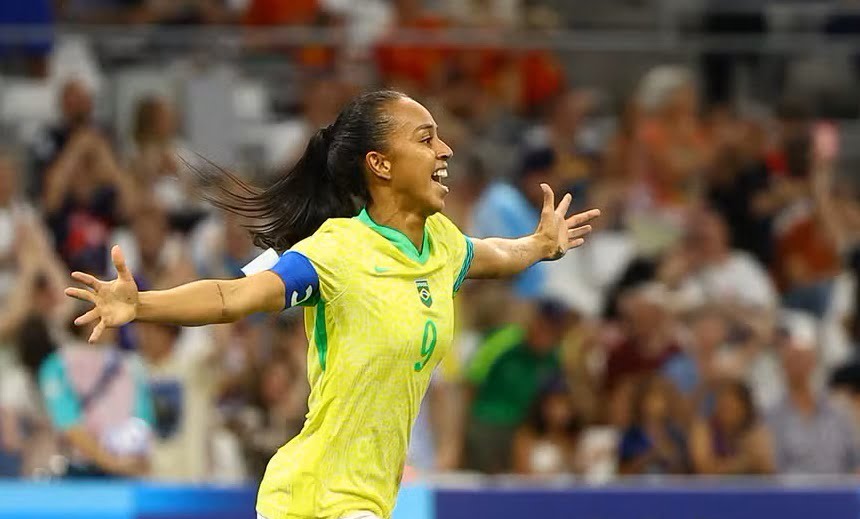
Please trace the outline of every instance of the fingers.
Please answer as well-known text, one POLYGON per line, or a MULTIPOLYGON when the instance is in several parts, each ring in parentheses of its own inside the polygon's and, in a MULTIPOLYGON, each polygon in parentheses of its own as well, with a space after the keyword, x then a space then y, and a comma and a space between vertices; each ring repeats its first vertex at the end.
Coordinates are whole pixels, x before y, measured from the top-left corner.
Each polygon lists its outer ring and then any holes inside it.
POLYGON ((66 295, 80 300, 89 302, 95 304, 96 302, 96 297, 94 293, 88 290, 75 287, 67 287, 64 292, 66 295))
POLYGON ((576 214, 572 216, 566 220, 568 227, 573 228, 579 227, 595 219, 600 216, 601 212, 597 209, 593 209, 588 211, 576 214))
POLYGON ((72 278, 90 287, 91 288, 96 289, 100 283, 98 279, 88 274, 81 272, 73 272, 71 275, 72 278))
POLYGON ((573 240, 579 238, 583 238, 587 235, 592 231, 592 226, 588 225, 568 230, 568 236, 569 240, 573 240))
POLYGON ((579 247, 585 243, 585 239, 581 238, 577 238, 570 242, 569 248, 571 249, 579 247))
POLYGON ((548 184, 543 183, 539 184, 544 195, 543 208, 544 211, 553 211, 554 205, 554 194, 552 190, 548 184))
POLYGON ((74 324, 78 326, 82 326, 88 324, 101 316, 100 310, 98 308, 94 308, 89 311, 75 319, 74 324))
POLYGON ((567 193, 559 204, 555 211, 558 216, 564 219, 569 209, 570 205, 572 201, 572 195, 569 193, 567 193))
POLYGON ((111 249, 111 257, 117 272, 119 279, 126 281, 132 281, 133 279, 131 274, 126 265, 124 256, 118 244, 111 249))
POLYGON ((94 329, 88 340, 89 343, 95 343, 99 339, 106 327, 104 319, 101 319, 94 329))

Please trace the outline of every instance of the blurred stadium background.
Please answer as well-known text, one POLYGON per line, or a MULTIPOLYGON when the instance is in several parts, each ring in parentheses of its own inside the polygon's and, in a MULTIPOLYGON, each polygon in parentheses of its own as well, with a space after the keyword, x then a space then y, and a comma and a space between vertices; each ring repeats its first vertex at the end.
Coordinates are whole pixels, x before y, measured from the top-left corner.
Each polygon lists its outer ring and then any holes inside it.
POLYGON ((182 174, 182 161, 211 160, 263 185, 296 159, 314 128, 330 123, 343 101, 364 89, 390 85, 428 105, 454 151, 446 213, 468 234, 512 236, 530 233, 537 220, 535 187, 542 181, 573 193, 577 208, 597 206, 605 212, 590 242, 556 263, 538 265, 510 283, 467 283, 460 294, 457 351, 438 370, 413 435, 407 482, 395 519, 553 517, 626 518, 860 517, 860 322, 857 318, 860 247, 860 1, 844 0, 9 0, 0 2, 0 479, 0 518, 253 517, 254 490, 270 455, 301 428, 307 395, 305 341, 300 315, 259 316, 231 325, 191 329, 135 324, 92 347, 68 323, 80 309, 61 295, 73 268, 109 276, 108 246, 121 243, 141 288, 168 287, 198 277, 232 277, 258 253, 237 222, 198 201, 182 174))

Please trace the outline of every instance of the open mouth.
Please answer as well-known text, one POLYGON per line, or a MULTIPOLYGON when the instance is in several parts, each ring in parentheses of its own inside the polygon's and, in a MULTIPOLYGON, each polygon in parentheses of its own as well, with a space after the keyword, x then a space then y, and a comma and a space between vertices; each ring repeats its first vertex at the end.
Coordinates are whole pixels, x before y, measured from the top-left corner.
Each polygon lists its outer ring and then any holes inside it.
POLYGON ((448 177, 447 168, 441 168, 434 171, 431 177, 433 181, 439 183, 440 185, 444 185, 442 180, 448 177))

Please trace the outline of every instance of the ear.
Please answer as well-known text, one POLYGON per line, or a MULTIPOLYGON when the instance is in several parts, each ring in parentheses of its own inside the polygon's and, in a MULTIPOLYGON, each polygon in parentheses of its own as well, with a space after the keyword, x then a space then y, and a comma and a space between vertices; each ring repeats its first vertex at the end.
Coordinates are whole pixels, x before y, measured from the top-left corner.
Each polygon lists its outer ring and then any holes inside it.
POLYGON ((391 161, 383 153, 376 151, 369 151, 365 157, 365 162, 371 174, 383 180, 391 180, 391 161))

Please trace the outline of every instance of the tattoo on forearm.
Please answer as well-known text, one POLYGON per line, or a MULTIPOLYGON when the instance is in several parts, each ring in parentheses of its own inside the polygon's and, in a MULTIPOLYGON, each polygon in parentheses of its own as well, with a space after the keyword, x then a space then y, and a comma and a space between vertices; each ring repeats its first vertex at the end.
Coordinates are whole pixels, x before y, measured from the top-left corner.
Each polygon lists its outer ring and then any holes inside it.
POLYGON ((535 252, 533 245, 524 239, 517 239, 509 240, 505 239, 500 241, 500 245, 506 250, 509 260, 505 266, 507 271, 515 273, 525 269, 541 259, 535 252))

